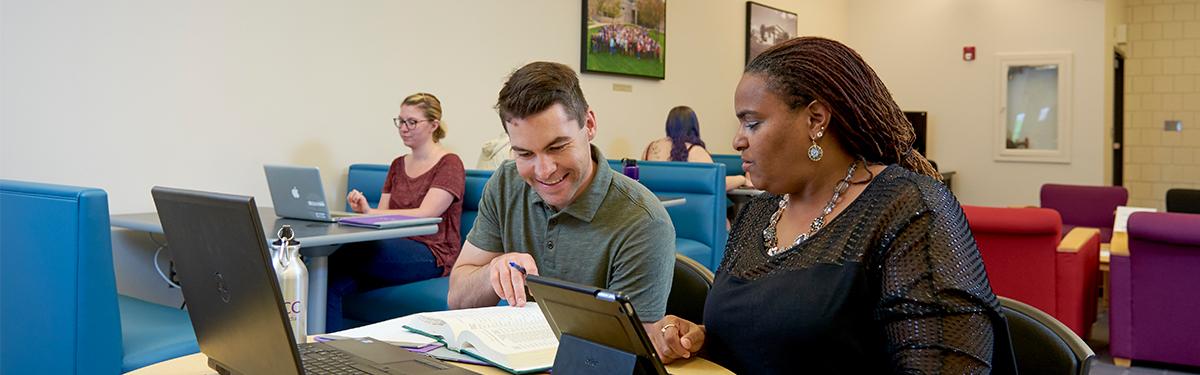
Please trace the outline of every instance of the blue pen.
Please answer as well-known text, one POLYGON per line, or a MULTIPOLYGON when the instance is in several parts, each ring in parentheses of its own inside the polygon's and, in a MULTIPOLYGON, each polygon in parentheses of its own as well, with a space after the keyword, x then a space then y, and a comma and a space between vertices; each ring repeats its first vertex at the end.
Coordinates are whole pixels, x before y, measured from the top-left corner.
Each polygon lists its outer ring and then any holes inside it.
POLYGON ((527 273, 526 269, 522 266, 510 260, 509 265, 512 267, 521 272, 523 276, 528 274, 527 273))

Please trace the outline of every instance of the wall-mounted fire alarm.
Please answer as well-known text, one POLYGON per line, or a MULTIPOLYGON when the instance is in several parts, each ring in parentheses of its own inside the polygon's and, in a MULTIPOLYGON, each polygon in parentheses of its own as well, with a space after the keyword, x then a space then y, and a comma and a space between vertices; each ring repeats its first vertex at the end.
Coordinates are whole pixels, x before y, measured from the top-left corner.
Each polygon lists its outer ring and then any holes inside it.
POLYGON ((964 61, 971 61, 975 60, 976 55, 974 46, 964 46, 963 49, 963 57, 962 57, 964 61))

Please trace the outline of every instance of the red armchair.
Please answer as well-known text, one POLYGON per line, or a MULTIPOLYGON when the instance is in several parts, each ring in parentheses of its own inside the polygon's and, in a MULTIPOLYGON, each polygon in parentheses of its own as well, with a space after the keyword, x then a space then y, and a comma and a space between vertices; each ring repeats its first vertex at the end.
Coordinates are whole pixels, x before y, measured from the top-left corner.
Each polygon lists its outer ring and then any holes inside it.
POLYGON ((1052 209, 1036 208, 1008 208, 971 206, 963 205, 972 232, 981 253, 993 291, 998 295, 1008 297, 1033 306, 1056 318, 1081 337, 1086 337, 1096 316, 1097 282, 1100 236, 1098 230, 1093 228, 1074 228, 1065 237, 1061 236, 1062 224, 1060 214, 1052 209))

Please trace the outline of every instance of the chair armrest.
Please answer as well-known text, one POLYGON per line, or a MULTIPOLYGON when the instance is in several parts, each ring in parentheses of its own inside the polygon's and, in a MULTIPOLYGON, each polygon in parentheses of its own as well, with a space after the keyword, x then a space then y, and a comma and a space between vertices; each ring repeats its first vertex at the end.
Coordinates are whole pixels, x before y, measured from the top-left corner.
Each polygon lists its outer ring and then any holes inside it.
POLYGON ((1128 248, 1128 238, 1125 232, 1114 232, 1110 245, 1110 271, 1109 284, 1105 286, 1110 288, 1109 321, 1110 343, 1111 356, 1128 358, 1133 356, 1132 295, 1130 260, 1128 248))
POLYGON ((1056 311, 1053 315, 1081 337, 1087 337, 1090 327, 1096 316, 1096 300, 1098 296, 1097 286, 1099 269, 1099 248, 1100 234, 1098 229, 1076 227, 1059 244, 1056 255, 1056 311))
POLYGON ((1061 253, 1078 253, 1083 246, 1090 240, 1092 236, 1099 236, 1100 231, 1094 228, 1076 227, 1071 230, 1060 242, 1058 246, 1057 251, 1061 253))
POLYGON ((1123 256, 1128 257, 1129 255, 1128 236, 1126 232, 1113 232, 1109 248, 1110 252, 1110 256, 1123 256))

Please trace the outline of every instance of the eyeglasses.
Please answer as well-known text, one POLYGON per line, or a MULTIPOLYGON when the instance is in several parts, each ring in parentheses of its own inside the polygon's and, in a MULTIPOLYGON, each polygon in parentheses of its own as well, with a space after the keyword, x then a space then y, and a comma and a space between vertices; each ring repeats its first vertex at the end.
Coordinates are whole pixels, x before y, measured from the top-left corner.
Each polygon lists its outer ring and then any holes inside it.
POLYGON ((395 127, 399 129, 410 130, 414 128, 418 124, 423 122, 432 121, 427 119, 419 120, 414 119, 404 120, 398 117, 392 119, 393 120, 395 127))

